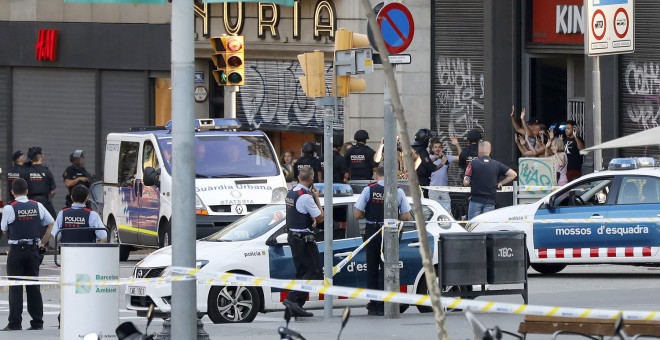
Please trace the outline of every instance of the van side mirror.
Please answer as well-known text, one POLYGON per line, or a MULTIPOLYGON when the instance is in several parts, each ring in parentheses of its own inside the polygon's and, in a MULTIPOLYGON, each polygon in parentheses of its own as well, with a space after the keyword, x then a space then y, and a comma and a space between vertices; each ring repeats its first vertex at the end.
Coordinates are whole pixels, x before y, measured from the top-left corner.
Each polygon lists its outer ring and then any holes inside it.
POLYGON ((148 167, 144 169, 143 183, 148 186, 155 186, 160 187, 160 169, 156 170, 152 167, 148 167))
POLYGON ((266 242, 266 245, 271 246, 283 246, 288 245, 288 235, 287 233, 283 233, 274 238, 273 237, 269 238, 266 242))

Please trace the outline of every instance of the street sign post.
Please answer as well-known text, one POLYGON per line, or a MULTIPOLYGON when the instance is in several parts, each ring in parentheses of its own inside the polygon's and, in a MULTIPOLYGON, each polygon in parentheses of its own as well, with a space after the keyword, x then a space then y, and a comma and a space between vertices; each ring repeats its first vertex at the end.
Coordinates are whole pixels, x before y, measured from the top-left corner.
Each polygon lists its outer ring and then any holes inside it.
MULTIPOLYGON (((628 53, 634 52, 634 0, 585 0, 587 13, 586 19, 588 23, 585 41, 585 50, 588 55, 594 58, 592 76, 593 100, 594 145, 602 144, 601 99, 600 70, 599 55, 608 55, 628 53)), ((594 170, 598 171, 602 169, 602 150, 595 150, 594 155, 594 170)))
POLYGON ((411 55, 409 54, 399 54, 397 55, 391 55, 389 56, 389 60, 390 64, 396 65, 403 64, 410 64, 411 62, 411 55))

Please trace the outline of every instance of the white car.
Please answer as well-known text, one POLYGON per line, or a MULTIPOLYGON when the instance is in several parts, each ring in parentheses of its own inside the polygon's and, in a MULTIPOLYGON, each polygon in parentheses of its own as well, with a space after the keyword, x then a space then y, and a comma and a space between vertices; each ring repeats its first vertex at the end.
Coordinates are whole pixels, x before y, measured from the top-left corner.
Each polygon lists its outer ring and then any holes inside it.
POLYGON ((660 224, 657 220, 660 215, 660 168, 642 168, 637 159, 614 159, 610 165, 610 170, 589 174, 575 180, 534 203, 503 208, 479 215, 471 220, 466 228, 472 232, 484 232, 500 230, 521 230, 526 233, 528 253, 532 268, 543 274, 557 273, 570 264, 601 264, 610 263, 642 265, 660 262, 660 224))
MULTIPOLYGON (((279 279, 294 279, 295 275, 290 248, 286 242, 285 221, 285 204, 271 204, 239 220, 217 233, 196 242, 197 265, 201 268, 200 273, 230 272, 279 279)), ((207 314, 214 323, 251 322, 258 313, 284 310, 282 303, 288 292, 267 287, 230 287, 203 285, 197 284, 197 310, 200 315, 207 314)), ((362 243, 358 221, 353 218, 353 206, 359 196, 351 193, 349 197, 335 197, 334 202, 333 248, 334 266, 362 243)), ((405 227, 400 244, 400 272, 402 291, 426 293, 427 289, 423 276, 422 264, 416 230, 407 229, 415 226, 405 227)), ((144 314, 152 302, 160 312, 170 311, 171 288, 169 284, 148 283, 128 286, 126 291, 127 308, 144 314)), ((441 232, 466 232, 437 202, 423 198, 423 209, 434 252, 434 262, 437 263, 437 240, 441 232)), ((136 265, 133 276, 140 278, 161 277, 171 275, 171 247, 166 247, 151 254, 136 265)), ((355 287, 366 287, 366 256, 361 250, 333 279, 333 285, 355 287)), ((340 299, 335 297, 334 307, 342 307, 348 305, 366 305, 367 301, 360 300, 340 299)), ((311 295, 305 309, 321 309, 323 304, 318 295, 311 295)), ((318 233, 317 243, 323 259, 323 233, 318 233)), ((426 311, 429 307, 421 306, 420 311, 426 311)))

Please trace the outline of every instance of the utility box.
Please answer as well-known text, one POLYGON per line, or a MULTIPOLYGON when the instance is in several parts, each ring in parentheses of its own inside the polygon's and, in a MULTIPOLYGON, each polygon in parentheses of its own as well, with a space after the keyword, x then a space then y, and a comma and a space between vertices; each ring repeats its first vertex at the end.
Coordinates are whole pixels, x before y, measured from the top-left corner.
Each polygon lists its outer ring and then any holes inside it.
POLYGON ((489 284, 512 284, 525 283, 527 279, 527 259, 525 245, 525 234, 521 231, 499 231, 497 232, 490 232, 486 234, 487 270, 487 280, 489 284))
POLYGON ((439 275, 443 286, 474 285, 487 284, 487 265, 486 242, 486 234, 482 233, 449 233, 440 235, 438 253, 439 275))

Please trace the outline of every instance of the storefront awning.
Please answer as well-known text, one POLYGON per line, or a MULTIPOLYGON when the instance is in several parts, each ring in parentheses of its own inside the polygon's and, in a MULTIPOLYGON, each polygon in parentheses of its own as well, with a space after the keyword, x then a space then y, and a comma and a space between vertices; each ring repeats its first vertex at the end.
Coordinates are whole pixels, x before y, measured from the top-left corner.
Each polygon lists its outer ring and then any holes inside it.
POLYGON ((660 145, 660 126, 626 136, 616 139, 591 147, 582 150, 581 153, 585 154, 591 151, 599 149, 609 149, 633 147, 660 145))

